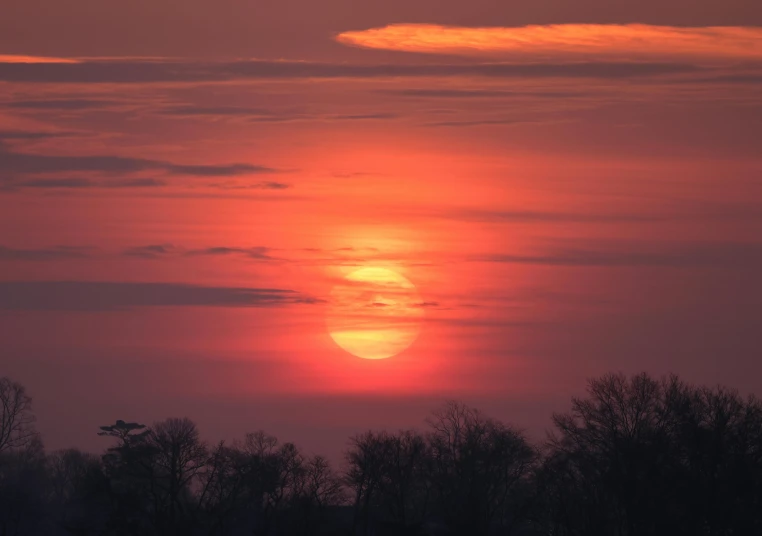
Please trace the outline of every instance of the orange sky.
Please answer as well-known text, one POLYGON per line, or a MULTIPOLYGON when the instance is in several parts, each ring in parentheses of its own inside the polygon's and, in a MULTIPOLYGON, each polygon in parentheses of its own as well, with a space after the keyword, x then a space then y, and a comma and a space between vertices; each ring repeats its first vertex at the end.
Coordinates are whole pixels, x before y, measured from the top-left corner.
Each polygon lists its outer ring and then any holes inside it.
MULTIPOLYGON (((44 438, 52 447, 95 445, 93 429, 117 418, 150 421, 179 413, 195 418, 210 438, 235 437, 253 425, 312 448, 339 452, 346 434, 374 426, 414 426, 443 398, 459 397, 540 434, 551 415, 583 388, 585 378, 611 371, 677 372, 691 381, 730 384, 748 392, 758 389, 762 251, 762 126, 759 9, 743 19, 681 20, 679 16, 645 18, 623 10, 617 20, 573 19, 556 3, 557 21, 540 20, 527 5, 490 28, 461 2, 447 1, 427 19, 396 2, 350 16, 332 3, 335 17, 290 40, 266 31, 239 42, 237 32, 206 55, 186 33, 191 26, 205 36, 222 30, 211 6, 192 1, 164 43, 152 29, 164 15, 145 3, 145 42, 120 34, 47 40, 36 26, 36 41, 0 34, 0 191, 0 366, 31 390, 44 438), (359 359, 338 347, 325 329, 331 291, 349 272, 365 267, 392 269, 415 284, 423 319, 417 340, 397 357, 375 361, 359 359), (334 440, 323 439, 319 425, 337 431, 334 440), (210 12, 210 21, 189 15, 210 12)), ((70 21, 75 28, 86 14, 112 30, 118 21, 74 3, 70 21)), ((310 13, 306 4, 291 26, 301 29, 310 13)))

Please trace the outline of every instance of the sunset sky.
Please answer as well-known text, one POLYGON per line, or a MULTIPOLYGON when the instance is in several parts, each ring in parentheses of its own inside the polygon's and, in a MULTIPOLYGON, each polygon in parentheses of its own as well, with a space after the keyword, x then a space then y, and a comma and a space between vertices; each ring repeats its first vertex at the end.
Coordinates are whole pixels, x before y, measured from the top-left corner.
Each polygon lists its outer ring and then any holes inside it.
POLYGON ((96 427, 122 418, 146 423, 176 415, 194 418, 207 440, 231 439, 258 428, 337 460, 348 436, 370 428, 416 427, 444 399, 459 399, 542 438, 553 411, 563 411, 589 378, 608 372, 677 373, 689 381, 762 393, 762 5, 758 0, 516 0, 373 0, 139 0, 118 3, 90 0, 4 0, 0 26, 0 372, 23 383, 33 397, 38 426, 48 447, 103 448, 96 427))

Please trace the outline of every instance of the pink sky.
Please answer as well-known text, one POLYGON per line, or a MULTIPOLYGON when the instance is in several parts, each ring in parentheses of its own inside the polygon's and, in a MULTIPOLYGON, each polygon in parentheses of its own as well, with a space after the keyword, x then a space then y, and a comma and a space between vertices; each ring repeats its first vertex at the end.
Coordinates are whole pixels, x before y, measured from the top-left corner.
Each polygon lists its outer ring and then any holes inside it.
POLYGON ((12 1, 0 23, 0 372, 28 386, 47 446, 100 448, 96 428, 118 418, 149 422, 171 416, 191 416, 209 440, 238 437, 259 428, 337 459, 348 435, 370 428, 416 426, 445 398, 462 399, 539 436, 589 377, 612 371, 679 374, 691 382, 729 384, 747 394, 759 389, 762 307, 762 109, 759 92, 762 75, 762 10, 754 2, 602 2, 490 2, 324 2, 296 0, 258 5, 235 2, 129 2, 118 11, 90 2, 12 1), (326 301, 347 272, 368 266, 392 269, 414 283, 425 310, 419 338, 402 354, 379 362, 360 359, 339 348, 326 331, 326 301), (416 34, 414 45, 398 33, 400 23, 416 34), (653 37, 647 49, 632 45, 641 34, 653 37))

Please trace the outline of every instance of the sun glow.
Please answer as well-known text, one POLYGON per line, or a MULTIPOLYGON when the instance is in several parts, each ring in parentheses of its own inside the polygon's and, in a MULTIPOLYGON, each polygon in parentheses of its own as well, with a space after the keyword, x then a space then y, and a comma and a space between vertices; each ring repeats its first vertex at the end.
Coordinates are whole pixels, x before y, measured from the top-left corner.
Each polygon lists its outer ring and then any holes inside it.
POLYGON ((409 347, 416 339, 420 331, 423 315, 422 301, 414 285, 403 276, 389 269, 376 267, 366 267, 350 273, 332 290, 327 319, 328 331, 335 342, 343 349, 356 356, 367 359, 384 359, 397 355, 409 347))

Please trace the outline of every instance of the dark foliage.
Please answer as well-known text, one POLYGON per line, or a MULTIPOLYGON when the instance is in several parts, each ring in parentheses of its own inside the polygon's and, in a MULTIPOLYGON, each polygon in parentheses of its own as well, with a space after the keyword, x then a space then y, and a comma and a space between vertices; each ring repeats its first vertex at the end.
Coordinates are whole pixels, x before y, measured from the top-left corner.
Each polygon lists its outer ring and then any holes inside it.
POLYGON ((610 375, 590 381, 586 397, 573 399, 570 412, 553 416, 554 430, 542 445, 534 446, 519 431, 457 402, 448 402, 431 414, 425 431, 369 432, 351 438, 342 475, 336 472, 322 456, 307 456, 298 449, 258 430, 231 444, 206 445, 190 419, 168 419, 150 426, 121 420, 100 427, 99 434, 114 441, 100 457, 73 449, 46 454, 34 428, 30 399, 20 384, 0 378, 0 536, 237 536, 412 535, 695 536, 762 535, 762 403, 726 388, 691 387, 674 376, 659 381, 644 374, 632 377, 610 375))

